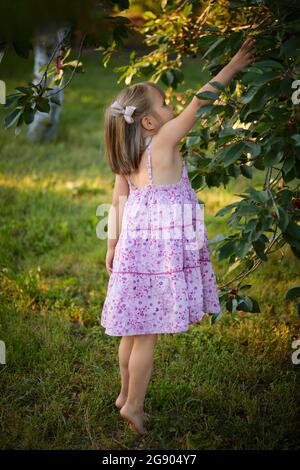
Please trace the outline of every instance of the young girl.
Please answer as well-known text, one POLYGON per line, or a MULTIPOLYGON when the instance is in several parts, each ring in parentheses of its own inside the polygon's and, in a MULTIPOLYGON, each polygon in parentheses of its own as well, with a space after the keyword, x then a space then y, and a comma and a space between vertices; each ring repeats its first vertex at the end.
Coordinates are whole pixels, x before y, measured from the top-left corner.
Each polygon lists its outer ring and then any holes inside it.
MULTIPOLYGON (((144 411, 144 399, 152 371, 154 347, 159 333, 172 333, 188 331, 189 324, 199 322, 206 313, 217 313, 221 311, 215 274, 211 262, 205 223, 198 217, 200 204, 188 178, 187 168, 178 148, 179 143, 191 130, 197 121, 196 113, 200 107, 214 101, 200 99, 195 96, 178 116, 173 116, 173 107, 165 103, 165 95, 159 86, 151 82, 141 82, 123 89, 105 113, 105 150, 111 169, 116 175, 113 199, 108 218, 108 248, 106 258, 106 267, 110 275, 106 299, 103 306, 101 322, 107 335, 122 337, 119 346, 119 361, 121 380, 121 390, 115 404, 120 410, 120 414, 139 435, 146 435, 145 422, 148 416, 144 411), (173 212, 174 206, 181 207, 187 203, 192 209, 192 226, 198 238, 202 232, 202 244, 196 246, 189 242, 186 233, 187 222, 181 220, 181 226, 173 212), (169 219, 167 224, 159 222, 153 210, 155 206, 167 208, 169 219), (194 224, 200 221, 200 229, 194 224)), ((254 39, 247 39, 232 59, 212 80, 227 86, 236 74, 255 60, 254 39)), ((218 89, 208 83, 199 90, 219 93, 218 89)))

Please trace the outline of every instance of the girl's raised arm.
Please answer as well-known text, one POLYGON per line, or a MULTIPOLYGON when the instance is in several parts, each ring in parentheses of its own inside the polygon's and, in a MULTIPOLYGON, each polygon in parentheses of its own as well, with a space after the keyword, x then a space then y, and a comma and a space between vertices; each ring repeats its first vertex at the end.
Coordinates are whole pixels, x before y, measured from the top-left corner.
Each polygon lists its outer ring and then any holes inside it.
MULTIPOLYGON (((194 96, 191 101, 179 115, 164 124, 159 130, 158 134, 167 145, 175 146, 192 128, 199 118, 196 115, 197 110, 204 105, 213 103, 216 100, 210 99, 200 99, 194 96)), ((255 49, 252 48, 255 42, 255 39, 247 39, 231 60, 211 81, 216 81, 220 83, 225 87, 229 84, 233 77, 242 69, 252 63, 255 59, 255 49)), ((219 94, 220 90, 214 87, 209 82, 198 91, 199 92, 210 91, 219 94)))

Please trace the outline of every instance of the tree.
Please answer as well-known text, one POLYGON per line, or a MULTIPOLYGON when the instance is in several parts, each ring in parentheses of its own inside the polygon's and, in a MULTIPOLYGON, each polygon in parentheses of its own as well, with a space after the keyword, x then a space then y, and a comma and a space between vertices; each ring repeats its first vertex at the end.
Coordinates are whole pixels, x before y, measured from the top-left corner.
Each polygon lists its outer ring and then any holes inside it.
POLYGON ((46 1, 40 4, 30 0, 21 3, 17 18, 12 10, 8 9, 5 1, 0 0, 0 15, 2 19, 0 27, 0 62, 11 44, 17 54, 24 58, 28 58, 30 51, 34 49, 34 79, 27 86, 17 87, 15 92, 8 95, 5 101, 5 107, 13 107, 12 111, 5 117, 5 127, 9 128, 15 125, 15 135, 19 134, 23 125, 28 124, 28 138, 35 141, 42 141, 55 138, 57 132, 62 105, 64 88, 72 81, 75 72, 83 72, 82 65, 80 58, 84 44, 97 46, 98 50, 104 49, 108 52, 111 45, 118 47, 123 47, 123 37, 127 36, 129 30, 126 26, 130 21, 123 17, 112 14, 115 7, 128 8, 128 0, 115 0, 97 3, 93 0, 83 0, 76 2, 60 1, 58 6, 55 2, 46 1), (79 55, 76 60, 67 60, 74 44, 75 35, 80 35, 79 55), (64 86, 64 79, 67 71, 72 73, 64 86), (22 17, 22 24, 18 22, 22 17))
MULTIPOLYGON (((159 15, 147 10, 144 15, 145 23, 137 26, 137 30, 146 38, 146 43, 153 48, 148 55, 137 58, 134 51, 131 55, 129 64, 115 69, 127 85, 140 77, 148 77, 156 82, 160 80, 167 85, 170 99, 176 94, 176 87, 185 80, 182 70, 182 57, 187 56, 199 59, 196 64, 202 71, 214 75, 225 65, 247 37, 255 36, 261 59, 239 74, 226 91, 219 83, 213 83, 221 92, 216 105, 209 104, 202 107, 197 114, 203 118, 196 129, 186 139, 181 150, 191 157, 194 169, 190 174, 193 187, 197 190, 207 187, 226 185, 231 180, 242 176, 251 180, 254 167, 264 173, 265 177, 263 188, 259 190, 251 186, 240 196, 241 200, 223 208, 215 215, 222 216, 231 212, 227 225, 237 231, 229 236, 219 235, 214 239, 219 259, 228 261, 229 267, 226 274, 232 277, 221 285, 221 303, 231 312, 238 310, 249 312, 259 312, 258 300, 243 293, 252 286, 244 282, 247 276, 267 260, 270 254, 288 245, 296 257, 300 259, 300 194, 299 187, 300 165, 300 96, 298 91, 300 62, 300 5, 295 1, 272 1, 240 0, 208 2, 180 1, 165 1, 160 2, 162 10, 159 15)), ((300 315, 300 287, 296 286, 287 293, 286 300, 298 300, 297 309, 300 315)), ((195 94, 195 90, 188 90, 181 99, 195 94)), ((214 98, 203 93, 200 98, 214 98)), ((220 319, 221 315, 213 317, 213 321, 220 319)))
POLYGON ((44 85, 45 89, 53 90, 50 95, 49 104, 42 100, 37 102, 37 110, 35 115, 30 105, 27 108, 23 116, 29 126, 27 135, 30 140, 42 142, 46 140, 50 140, 56 137, 59 124, 59 118, 61 113, 64 89, 63 86, 63 74, 61 73, 61 80, 59 85, 57 82, 59 78, 52 77, 53 73, 61 72, 62 62, 62 45, 70 29, 68 25, 57 30, 57 27, 49 29, 49 24, 47 28, 43 27, 38 30, 36 35, 34 47, 34 78, 32 83, 36 86, 44 80, 44 85), (55 65, 52 66, 52 71, 49 65, 53 61, 55 65), (44 70, 48 71, 45 75, 44 70))

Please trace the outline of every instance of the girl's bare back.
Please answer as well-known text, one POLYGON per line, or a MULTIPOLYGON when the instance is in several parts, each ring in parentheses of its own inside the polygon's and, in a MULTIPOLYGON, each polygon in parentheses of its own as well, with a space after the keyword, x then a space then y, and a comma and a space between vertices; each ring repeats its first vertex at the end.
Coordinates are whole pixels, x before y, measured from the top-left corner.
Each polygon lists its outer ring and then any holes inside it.
MULTIPOLYGON (((154 185, 158 185, 173 184, 178 182, 182 175, 182 162, 183 158, 178 145, 174 147, 162 143, 158 136, 153 136, 151 143, 152 178, 154 185)), ((142 155, 142 156, 138 172, 132 172, 129 176, 131 181, 135 187, 140 188, 144 187, 150 183, 147 168, 147 147, 142 155)))

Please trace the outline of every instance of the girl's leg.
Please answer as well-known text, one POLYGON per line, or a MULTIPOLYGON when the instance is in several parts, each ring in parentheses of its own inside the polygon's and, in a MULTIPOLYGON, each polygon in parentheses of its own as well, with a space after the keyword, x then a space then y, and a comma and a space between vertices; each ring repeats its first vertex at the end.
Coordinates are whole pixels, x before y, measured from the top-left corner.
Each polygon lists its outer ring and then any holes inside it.
POLYGON ((157 339, 157 334, 147 334, 143 335, 138 335, 134 337, 134 342, 130 357, 128 366, 129 374, 129 384, 127 401, 120 411, 121 416, 131 423, 140 434, 145 434, 145 430, 143 426, 143 406, 148 384, 152 373, 153 365, 153 357, 154 349, 157 339))
POLYGON ((119 395, 115 403, 118 408, 121 408, 125 403, 128 395, 129 377, 128 364, 133 345, 134 340, 134 336, 123 336, 120 341, 118 353, 119 353, 119 363, 121 382, 121 390, 119 395))

